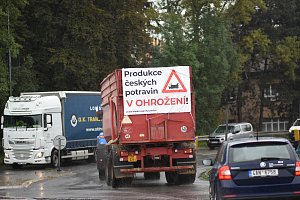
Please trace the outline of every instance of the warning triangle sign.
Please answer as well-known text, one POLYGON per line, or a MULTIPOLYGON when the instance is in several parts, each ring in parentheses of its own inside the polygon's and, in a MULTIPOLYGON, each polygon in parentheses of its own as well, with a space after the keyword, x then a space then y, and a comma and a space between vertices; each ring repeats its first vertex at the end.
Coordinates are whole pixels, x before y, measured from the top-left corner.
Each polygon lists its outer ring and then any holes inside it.
POLYGON ((162 93, 168 93, 183 92, 187 92, 187 90, 182 81, 175 70, 171 70, 173 71, 171 72, 165 85, 163 88, 162 93), (171 79, 173 81, 176 79, 175 83, 171 83, 171 79), (176 78, 173 78, 174 77, 176 78))

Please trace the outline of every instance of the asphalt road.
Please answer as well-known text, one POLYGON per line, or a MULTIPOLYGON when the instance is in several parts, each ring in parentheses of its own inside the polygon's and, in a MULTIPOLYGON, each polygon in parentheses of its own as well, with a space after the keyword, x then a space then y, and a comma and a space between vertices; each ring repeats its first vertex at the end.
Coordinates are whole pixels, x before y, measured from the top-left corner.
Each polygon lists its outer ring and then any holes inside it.
MULTIPOLYGON (((99 180, 95 163, 88 163, 84 161, 77 162, 61 167, 61 172, 56 169, 31 166, 27 166, 22 169, 14 170, 9 167, 2 167, 0 173, 0 199, 113 199, 131 199, 143 199, 147 200, 166 199, 164 200, 175 199, 196 199, 203 200, 208 199, 208 181, 197 178, 194 184, 171 186, 166 183, 164 173, 161 173, 161 178, 158 180, 144 180, 143 174, 137 174, 131 186, 125 186, 115 189, 107 186, 105 182, 99 180)), ((215 156, 216 151, 211 151, 204 149, 198 150, 197 158, 198 160, 197 176, 207 168, 200 164, 203 158, 215 156)))

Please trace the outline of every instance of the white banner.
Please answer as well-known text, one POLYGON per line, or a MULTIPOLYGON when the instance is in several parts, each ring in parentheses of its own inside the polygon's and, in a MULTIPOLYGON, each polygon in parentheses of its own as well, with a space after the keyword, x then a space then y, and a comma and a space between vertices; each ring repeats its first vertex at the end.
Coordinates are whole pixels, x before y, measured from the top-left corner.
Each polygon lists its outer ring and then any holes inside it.
POLYGON ((191 98, 190 77, 189 66, 179 66, 177 67, 142 68, 126 68, 122 69, 123 100, 124 102, 124 115, 150 114, 161 113, 168 113, 191 112, 191 98))

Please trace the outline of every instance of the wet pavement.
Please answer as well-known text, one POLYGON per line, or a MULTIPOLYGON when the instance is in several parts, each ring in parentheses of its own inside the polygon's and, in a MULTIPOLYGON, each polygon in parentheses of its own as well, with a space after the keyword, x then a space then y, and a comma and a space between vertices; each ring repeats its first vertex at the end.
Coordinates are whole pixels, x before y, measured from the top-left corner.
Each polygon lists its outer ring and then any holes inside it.
MULTIPOLYGON (((105 181, 99 181, 98 174, 95 163, 89 163, 82 161, 68 166, 62 166, 62 171, 48 167, 26 166, 21 169, 13 169, 9 166, 0 166, 0 199, 91 199, 129 199, 152 199, 194 199, 208 199, 208 181, 197 178, 194 184, 188 185, 170 186, 167 184, 163 173, 162 172, 160 180, 152 180, 148 181, 144 180, 143 174, 137 174, 132 185, 115 189, 106 185, 105 181)), ((200 164, 203 158, 213 158, 217 152, 204 149, 199 149, 197 155, 198 166, 197 169, 197 177, 204 171, 208 168, 200 164)))
POLYGON ((7 189, 20 188, 27 187, 33 183, 40 181, 47 180, 59 177, 64 176, 72 175, 73 173, 69 171, 59 171, 58 173, 57 169, 48 168, 44 167, 30 166, 25 166, 24 168, 20 169, 12 169, 12 167, 11 166, 7 166, 1 165, 0 168, 0 190, 3 189, 7 189))
MULTIPOLYGON (((24 166, 23 168, 19 169, 14 169, 10 166, 8 166, 1 164, 0 167, 0 189, 12 188, 16 188, 27 187, 31 184, 36 182, 59 177, 64 176, 69 176, 74 174, 74 172, 70 171, 70 169, 66 171, 67 170, 63 170, 59 171, 56 169, 44 166, 24 166)), ((207 157, 208 158, 214 157, 215 153, 216 155, 216 150, 212 151, 205 148, 202 148, 197 150, 197 156, 198 166, 202 165, 201 162, 202 159, 207 157)), ((201 171, 206 170, 204 166, 200 168, 201 171)), ((61 168, 64 169, 64 167, 61 168)))

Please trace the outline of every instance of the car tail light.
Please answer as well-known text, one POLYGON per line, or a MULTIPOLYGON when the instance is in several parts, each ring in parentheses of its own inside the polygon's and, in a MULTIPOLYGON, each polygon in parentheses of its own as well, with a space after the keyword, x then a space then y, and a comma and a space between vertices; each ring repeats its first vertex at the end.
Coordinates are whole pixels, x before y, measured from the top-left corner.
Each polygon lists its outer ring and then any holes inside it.
POLYGON ((121 151, 120 154, 121 157, 128 156, 128 152, 126 151, 121 151))
POLYGON ((193 149, 191 148, 187 148, 189 149, 186 149, 185 148, 184 153, 187 154, 193 153, 193 149))
POLYGON ((300 176, 300 162, 296 162, 295 175, 296 176, 300 176))
POLYGON ((230 166, 225 166, 221 167, 218 171, 218 176, 219 180, 232 180, 231 173, 229 167, 230 166))

